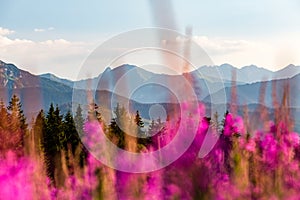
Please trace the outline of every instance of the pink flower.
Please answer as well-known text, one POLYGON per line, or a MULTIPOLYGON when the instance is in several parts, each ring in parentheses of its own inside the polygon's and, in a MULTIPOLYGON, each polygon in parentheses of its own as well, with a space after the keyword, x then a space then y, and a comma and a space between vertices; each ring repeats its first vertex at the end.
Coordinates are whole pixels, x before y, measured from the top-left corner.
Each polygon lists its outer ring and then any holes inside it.
POLYGON ((225 120, 224 135, 229 136, 231 136, 235 134, 240 134, 244 133, 244 124, 242 118, 238 116, 237 117, 233 117, 233 115, 229 113, 228 115, 227 113, 225 120))
POLYGON ((254 152, 256 148, 256 143, 254 138, 251 138, 247 139, 243 137, 239 138, 239 144, 240 148, 250 152, 254 152))
POLYGON ((290 133, 285 136, 287 137, 285 137, 288 143, 293 147, 295 147, 299 145, 299 137, 298 133, 294 132, 290 132, 290 133))
POLYGON ((246 143, 245 148, 246 150, 250 152, 254 152, 256 147, 256 144, 254 140, 252 139, 248 139, 250 140, 246 143))
POLYGON ((263 149, 263 158, 264 162, 265 162, 273 168, 275 165, 277 160, 278 154, 278 150, 279 148, 278 143, 275 139, 273 135, 269 133, 270 134, 265 135, 265 137, 261 144, 263 149))

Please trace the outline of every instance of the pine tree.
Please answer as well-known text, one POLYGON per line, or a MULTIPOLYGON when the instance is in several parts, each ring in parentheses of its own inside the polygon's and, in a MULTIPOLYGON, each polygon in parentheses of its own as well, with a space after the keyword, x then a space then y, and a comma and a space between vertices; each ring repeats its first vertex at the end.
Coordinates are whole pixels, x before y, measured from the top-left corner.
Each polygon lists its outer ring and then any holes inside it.
POLYGON ((150 136, 156 135, 157 134, 161 132, 163 132, 164 128, 164 123, 162 122, 160 117, 155 121, 156 120, 152 119, 150 126, 149 124, 148 132, 150 136))
POLYGON ((101 117, 100 107, 95 103, 91 103, 89 107, 88 116, 88 120, 99 120, 97 121, 102 122, 102 115, 101 117))
POLYGON ((112 119, 108 129, 109 133, 108 134, 110 139, 120 148, 124 149, 125 147, 125 134, 124 130, 121 129, 122 128, 124 129, 124 120, 127 120, 125 108, 120 106, 118 103, 114 111, 115 117, 113 118, 112 119))
POLYGON ((88 151, 85 147, 81 142, 81 138, 85 135, 83 135, 84 133, 83 129, 84 123, 84 119, 82 113, 82 109, 80 105, 78 105, 74 119, 75 126, 76 128, 79 141, 79 147, 77 148, 80 148, 79 157, 79 164, 82 168, 83 167, 87 160, 86 160, 88 156, 88 151))
POLYGON ((14 140, 11 135, 9 128, 8 113, 3 101, 1 99, 0 106, 0 153, 4 155, 9 149, 13 148, 14 144, 14 140))
POLYGON ((63 115, 60 114, 60 111, 58 106, 57 104, 54 112, 55 118, 55 126, 56 132, 58 135, 58 141, 59 139, 58 146, 58 150, 62 149, 63 148, 63 144, 64 144, 66 140, 66 136, 64 132, 63 121, 63 115))
POLYGON ((62 117, 58 108, 57 106, 55 110, 53 104, 51 104, 48 112, 46 118, 46 124, 43 136, 42 143, 46 168, 47 173, 48 177, 52 180, 53 184, 55 184, 55 170, 57 165, 59 165, 60 151, 63 143, 62 138, 63 133, 61 127, 62 129, 62 117))
POLYGON ((143 133, 142 129, 144 126, 144 122, 143 122, 141 117, 140 116, 139 112, 137 109, 136 114, 134 120, 137 130, 136 132, 138 137, 141 138, 139 137, 144 137, 144 131, 143 133))
POLYGON ((135 122, 138 127, 143 128, 144 126, 144 122, 143 122, 138 110, 136 112, 135 118, 135 122))
POLYGON ((75 128, 75 123, 72 115, 70 111, 68 111, 64 118, 64 123, 63 121, 64 127, 64 134, 66 138, 66 139, 63 144, 64 149, 67 150, 68 148, 68 146, 70 146, 73 154, 74 156, 75 152, 75 151, 79 143, 80 139, 77 133, 76 126, 75 128))
POLYGON ((83 129, 84 121, 82 113, 82 109, 80 105, 78 105, 74 119, 75 126, 79 136, 82 137, 83 135, 83 129))
POLYGON ((71 157, 75 158, 76 157, 75 153, 79 145, 80 139, 76 129, 74 120, 72 115, 70 111, 68 111, 65 116, 63 122, 63 131, 65 138, 65 139, 63 142, 63 149, 65 152, 66 165, 68 169, 70 175, 73 175, 74 171, 74 163, 75 159, 70 159, 71 157))
POLYGON ((10 111, 12 118, 15 118, 19 120, 16 120, 14 125, 20 127, 23 133, 25 134, 27 130, 28 126, 28 124, 26 122, 26 118, 24 114, 22 109, 22 105, 19 98, 15 95, 14 94, 9 104, 7 108, 9 112, 10 111))
POLYGON ((24 141, 24 137, 27 132, 27 128, 26 119, 23 113, 22 106, 22 105, 19 98, 15 95, 14 94, 7 108, 8 114, 8 123, 9 127, 8 128, 10 133, 10 137, 9 139, 11 142, 11 150, 15 151, 18 155, 22 155, 23 153, 24 141))
POLYGON ((41 110, 38 114, 35 120, 33 127, 33 139, 35 147, 34 148, 37 154, 39 155, 42 149, 42 140, 45 129, 46 123, 45 115, 43 110, 41 110))
POLYGON ((156 120, 152 120, 151 124, 149 125, 148 132, 150 136, 150 138, 148 144, 150 144, 155 148, 159 148, 159 140, 163 140, 165 136, 166 129, 165 125, 162 121, 160 117, 156 120))
POLYGON ((118 103, 114 111, 116 122, 120 128, 125 129, 126 127, 126 122, 127 124, 129 120, 128 118, 128 114, 124 106, 120 107, 119 103, 118 103))
POLYGON ((53 181, 54 181, 54 172, 55 168, 54 157, 56 153, 57 149, 57 139, 56 135, 54 131, 53 125, 55 120, 54 109, 53 103, 52 105, 51 103, 46 119, 46 125, 43 136, 42 140, 42 144, 44 155, 44 160, 48 177, 53 181))
POLYGON ((109 126, 109 136, 112 141, 113 139, 113 143, 114 141, 118 147, 124 149, 125 147, 125 140, 124 135, 126 134, 122 131, 117 123, 117 119, 115 118, 114 117, 111 121, 110 125, 109 126))
POLYGON ((6 130, 7 130, 9 126, 8 121, 8 113, 3 101, 1 99, 0 104, 0 129, 1 131, 6 130))
POLYGON ((138 110, 137 109, 136 114, 134 120, 136 127, 137 130, 136 131, 138 139, 138 144, 142 145, 146 147, 147 145, 151 143, 151 138, 147 136, 143 130, 141 129, 144 128, 144 123, 140 115, 138 110))
POLYGON ((89 107, 88 115, 87 120, 90 121, 97 120, 101 126, 102 129, 105 134, 107 129, 105 122, 104 124, 104 122, 102 118, 101 111, 100 107, 95 103, 91 103, 89 107))
POLYGON ((148 129, 148 135, 151 136, 156 134, 157 132, 157 126, 154 119, 152 119, 148 129))

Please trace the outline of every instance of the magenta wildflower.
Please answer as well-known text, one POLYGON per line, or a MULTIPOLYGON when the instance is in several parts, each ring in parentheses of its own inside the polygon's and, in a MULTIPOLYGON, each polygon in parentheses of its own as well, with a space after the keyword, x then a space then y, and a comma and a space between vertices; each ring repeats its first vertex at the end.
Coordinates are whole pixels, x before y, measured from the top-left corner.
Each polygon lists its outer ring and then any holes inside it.
POLYGON ((226 115, 225 121, 224 134, 225 136, 229 136, 237 134, 239 135, 244 133, 244 124, 242 118, 238 116, 235 117, 230 113, 226 115))
POLYGON ((267 163, 271 168, 274 168, 277 161, 278 153, 279 148, 278 143, 275 139, 273 135, 273 134, 269 134, 271 133, 265 135, 264 139, 261 144, 263 149, 263 161, 267 163))

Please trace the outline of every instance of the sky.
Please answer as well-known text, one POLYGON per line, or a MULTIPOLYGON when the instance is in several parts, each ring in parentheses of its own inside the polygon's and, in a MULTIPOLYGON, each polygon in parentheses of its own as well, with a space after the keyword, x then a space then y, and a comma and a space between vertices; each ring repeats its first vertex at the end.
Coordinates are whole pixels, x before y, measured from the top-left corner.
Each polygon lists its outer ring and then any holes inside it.
MULTIPOLYGON (((277 70, 291 64, 300 65, 300 2, 296 0, 254 0, 250 1, 232 0, 223 1, 219 0, 192 0, 188 1, 174 0, 117 0, 106 1, 100 0, 85 1, 69 0, 60 1, 56 0, 50 1, 28 0, 0 0, 0 60, 15 64, 20 68, 36 74, 51 73, 63 78, 76 79, 84 62, 93 51, 104 42, 124 32, 147 27, 157 27, 174 29, 181 33, 185 33, 186 27, 192 27, 192 39, 203 48, 214 64, 219 65, 227 62, 239 68, 252 64, 272 70, 277 70)), ((137 65, 142 63, 133 63, 129 58, 123 61, 137 65)))

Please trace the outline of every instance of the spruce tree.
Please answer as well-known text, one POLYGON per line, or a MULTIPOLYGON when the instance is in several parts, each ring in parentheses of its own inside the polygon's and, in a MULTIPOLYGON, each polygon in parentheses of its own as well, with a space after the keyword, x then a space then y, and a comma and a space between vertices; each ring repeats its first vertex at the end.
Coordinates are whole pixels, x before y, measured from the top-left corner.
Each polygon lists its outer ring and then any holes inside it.
POLYGON ((19 126, 24 134, 26 133, 28 126, 28 124, 26 122, 26 118, 24 114, 22 109, 22 105, 19 98, 15 95, 14 94, 7 108, 10 113, 12 117, 17 119, 19 119, 14 122, 17 124, 13 124, 19 126))
POLYGON ((73 155, 75 155, 75 151, 79 143, 80 139, 77 133, 76 126, 75 128, 75 123, 72 115, 70 111, 68 111, 64 118, 63 124, 64 130, 63 129, 64 133, 66 139, 63 144, 64 149, 67 150, 68 148, 68 146, 70 146, 72 151, 73 155))
POLYGON ((79 164, 82 168, 83 167, 87 160, 86 160, 88 156, 88 151, 85 147, 81 142, 81 139, 84 135, 83 126, 84 128, 84 120, 82 112, 82 109, 80 105, 78 105, 74 119, 75 126, 76 128, 79 141, 79 145, 78 143, 80 149, 79 156, 79 164))
POLYGON ((134 120, 137 130, 136 129, 137 133, 137 135, 140 139, 140 137, 144 137, 144 134, 143 136, 144 132, 143 133, 142 129, 144 126, 144 122, 143 122, 141 117, 140 116, 139 112, 137 109, 136 114, 134 120))
POLYGON ((157 132, 157 126, 154 119, 152 119, 148 129, 148 135, 151 136, 156 134, 157 132))
POLYGON ((150 142, 151 144, 151 138, 147 136, 143 130, 141 129, 144 128, 144 123, 140 115, 138 110, 137 109, 136 114, 134 120, 136 127, 137 130, 136 131, 138 139, 138 144, 140 144, 146 147, 150 142))
POLYGON ((125 108, 120 106, 118 103, 114 111, 115 116, 114 119, 113 117, 109 126, 109 138, 120 148, 124 149, 125 147, 125 132, 120 128, 124 128, 124 120, 127 120, 125 116, 126 116, 125 108))
POLYGON ((84 121, 82 113, 82 109, 80 105, 78 105, 76 112, 76 114, 74 118, 74 121, 77 132, 80 137, 84 136, 83 135, 83 129, 84 121))
POLYGON ((35 147, 34 148, 37 154, 39 155, 42 149, 42 142, 44 131, 45 131, 46 123, 45 115, 43 110, 41 110, 38 114, 35 120, 33 127, 33 138, 35 147))
POLYGON ((125 141, 124 134, 126 134, 122 131, 117 123, 117 119, 115 118, 114 117, 111 121, 110 125, 109 126, 109 137, 112 141, 114 143, 120 148, 124 149, 125 147, 125 141))
POLYGON ((100 107, 95 103, 91 103, 89 106, 88 116, 88 120, 99 120, 97 121, 102 122, 102 118, 100 110, 100 107))
POLYGON ((135 118, 135 122, 138 127, 143 128, 144 126, 144 122, 143 122, 138 110, 136 112, 135 118))
POLYGON ((0 104, 0 128, 1 132, 3 130, 7 130, 9 126, 8 121, 8 113, 3 101, 1 99, 0 104))
POLYGON ((4 155, 8 150, 14 146, 14 141, 11 135, 9 128, 8 113, 3 101, 1 99, 0 106, 0 153, 4 155))
POLYGON ((22 105, 19 98, 15 95, 14 94, 12 98, 11 99, 7 108, 8 114, 8 126, 9 124, 8 130, 10 134, 10 138, 9 139, 11 148, 10 149, 14 151, 19 155, 23 154, 24 141, 24 137, 27 131, 27 128, 26 119, 23 113, 22 106, 22 105))
POLYGON ((46 124, 43 136, 42 143, 46 168, 47 174, 54 184, 55 184, 55 170, 58 158, 60 157, 60 150, 62 145, 60 144, 62 143, 61 139, 62 131, 61 127, 62 123, 61 119, 62 117, 58 108, 57 106, 55 110, 54 107, 52 103, 51 104, 49 110, 46 117, 46 124))
POLYGON ((148 134, 149 136, 153 136, 159 133, 164 132, 164 124, 161 120, 161 118, 159 118, 156 120, 152 119, 152 120, 149 126, 148 130, 148 134))

